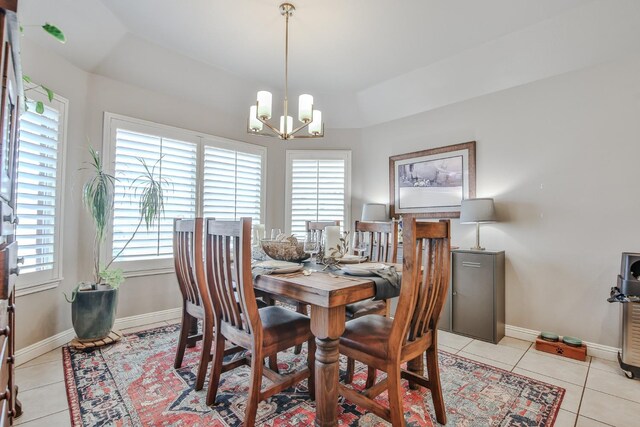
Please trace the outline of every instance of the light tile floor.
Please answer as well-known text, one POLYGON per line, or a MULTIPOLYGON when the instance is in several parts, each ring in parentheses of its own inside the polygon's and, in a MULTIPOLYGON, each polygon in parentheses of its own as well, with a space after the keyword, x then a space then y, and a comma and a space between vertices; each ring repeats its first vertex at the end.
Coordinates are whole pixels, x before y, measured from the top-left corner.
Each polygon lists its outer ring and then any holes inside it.
MULTIPOLYGON (((536 351, 531 343, 506 337, 497 346, 465 337, 440 331, 439 336, 439 345, 442 350, 565 388, 566 393, 555 425, 559 427, 640 426, 640 381, 626 379, 615 362, 589 357, 585 363, 536 351)), ((62 427, 70 425, 64 382, 60 348, 17 367, 16 375, 20 390, 20 397, 25 413, 16 423, 24 427, 62 427)), ((174 320, 123 330, 129 332, 175 323, 174 320)))

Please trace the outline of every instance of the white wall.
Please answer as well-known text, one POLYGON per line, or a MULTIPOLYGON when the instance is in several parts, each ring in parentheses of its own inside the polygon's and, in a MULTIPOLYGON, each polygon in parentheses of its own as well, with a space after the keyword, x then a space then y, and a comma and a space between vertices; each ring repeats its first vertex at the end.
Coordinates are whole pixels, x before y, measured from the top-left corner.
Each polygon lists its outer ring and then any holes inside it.
MULTIPOLYGON (((621 251, 640 251, 640 195, 637 188, 640 179, 640 56, 540 81, 363 130, 358 163, 375 166, 354 168, 353 215, 359 215, 361 201, 388 201, 388 156, 473 140, 477 140, 477 196, 495 197, 500 223, 482 226, 481 241, 486 248, 506 251, 506 320, 508 324, 536 330, 548 330, 611 346, 619 346, 619 304, 610 304, 605 301, 619 271, 621 251)), ((460 225, 456 219, 453 223, 453 244, 470 247, 475 239, 474 226, 460 225)))

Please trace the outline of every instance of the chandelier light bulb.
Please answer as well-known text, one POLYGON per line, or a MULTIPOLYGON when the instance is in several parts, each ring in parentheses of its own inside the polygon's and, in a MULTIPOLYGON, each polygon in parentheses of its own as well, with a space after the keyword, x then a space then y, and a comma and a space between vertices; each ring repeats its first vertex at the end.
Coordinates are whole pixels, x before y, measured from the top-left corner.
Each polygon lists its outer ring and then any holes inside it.
POLYGON ((308 94, 303 94, 299 96, 299 106, 298 117, 299 121, 305 123, 311 120, 312 116, 313 100, 313 96, 308 94))
POLYGON ((314 135, 320 135, 323 133, 322 124, 322 114, 320 110, 313 110, 313 120, 309 125, 308 130, 309 134, 314 135))
POLYGON ((258 119, 257 114, 257 106, 253 104, 250 108, 249 122, 249 126, 250 130, 254 132, 258 132, 262 130, 263 128, 263 123, 258 119))
POLYGON ((257 93, 258 111, 258 116, 264 120, 269 120, 272 115, 272 94, 267 91, 260 91, 257 93))
POLYGON ((280 133, 284 135, 290 134, 293 128, 293 119, 291 116, 287 116, 286 126, 286 130, 285 127, 284 116, 280 116, 280 133))

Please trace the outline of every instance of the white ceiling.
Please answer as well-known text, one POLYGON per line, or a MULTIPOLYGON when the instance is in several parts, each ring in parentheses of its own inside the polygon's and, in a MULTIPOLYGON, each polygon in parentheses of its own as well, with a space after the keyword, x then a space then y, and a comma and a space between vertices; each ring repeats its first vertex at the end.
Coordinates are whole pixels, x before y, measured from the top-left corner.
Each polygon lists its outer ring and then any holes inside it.
MULTIPOLYGON (((421 78, 428 77, 430 90, 452 86, 455 96, 438 95, 439 102, 426 102, 407 109, 388 107, 404 116, 480 94, 505 88, 599 62, 610 47, 597 45, 589 58, 566 59, 576 47, 570 43, 552 57, 544 57, 558 42, 599 40, 610 28, 594 28, 593 20, 601 20, 602 11, 614 16, 605 23, 616 27, 616 19, 633 19, 627 25, 639 24, 640 11, 635 0, 323 0, 292 0, 297 9, 290 22, 290 87, 293 97, 302 91, 314 94, 335 128, 380 123, 389 115, 377 113, 367 117, 367 106, 389 94, 401 93, 421 78), (516 77, 508 75, 513 66, 534 66, 544 60, 559 62, 547 65, 538 73, 517 73, 516 77), (477 69, 490 73, 491 84, 477 81, 477 69), (455 64, 455 81, 447 81, 449 71, 455 64), (466 95, 458 92, 466 85, 473 89, 466 95), (534 45, 541 53, 526 55, 534 45), (491 71, 497 60, 503 68, 491 71), (512 55, 518 63, 508 64, 512 55), (562 34, 568 28, 572 33, 562 34)), ((27 27, 26 37, 58 53, 82 69, 155 89, 179 94, 184 85, 170 82, 176 77, 153 72, 163 62, 178 73, 183 65, 185 73, 204 79, 211 74, 211 90, 229 80, 239 91, 237 106, 228 98, 220 105, 242 112, 253 101, 252 94, 263 87, 278 91, 283 87, 284 20, 278 10, 279 0, 19 0, 21 20, 24 25, 53 22, 65 31, 68 41, 64 46, 27 27), (152 61, 156 68, 148 68, 152 61)), ((619 46, 619 39, 610 39, 610 44, 619 46)), ((431 94, 419 92, 421 97, 431 94)))

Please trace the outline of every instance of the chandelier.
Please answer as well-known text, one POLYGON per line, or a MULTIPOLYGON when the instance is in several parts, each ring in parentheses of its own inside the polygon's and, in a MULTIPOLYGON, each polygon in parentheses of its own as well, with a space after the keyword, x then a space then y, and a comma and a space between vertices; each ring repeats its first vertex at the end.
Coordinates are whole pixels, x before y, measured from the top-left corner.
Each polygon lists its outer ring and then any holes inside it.
POLYGON ((284 115, 280 117, 279 129, 269 123, 272 115, 272 94, 267 91, 258 91, 256 104, 250 107, 250 111, 247 130, 250 133, 264 136, 277 137, 283 140, 302 138, 319 138, 324 136, 324 128, 321 111, 313 109, 313 97, 308 94, 299 95, 298 120, 302 123, 294 129, 292 117, 288 115, 288 56, 289 34, 289 19, 296 7, 289 3, 283 3, 279 7, 281 13, 285 18, 285 75, 284 98, 284 115), (297 134, 306 127, 308 134, 297 134), (265 125, 268 131, 263 131, 265 125))

